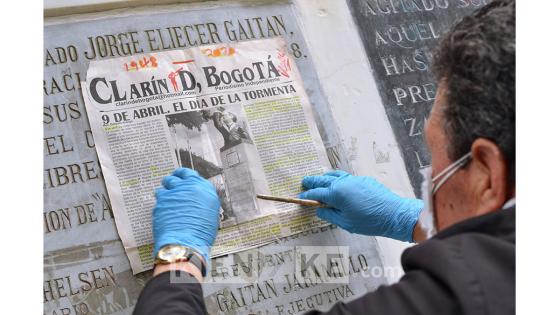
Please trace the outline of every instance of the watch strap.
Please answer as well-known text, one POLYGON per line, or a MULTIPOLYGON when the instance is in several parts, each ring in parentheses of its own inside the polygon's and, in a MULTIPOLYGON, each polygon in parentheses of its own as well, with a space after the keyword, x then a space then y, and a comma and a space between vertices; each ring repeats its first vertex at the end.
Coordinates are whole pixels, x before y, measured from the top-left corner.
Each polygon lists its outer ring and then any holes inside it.
POLYGON ((205 264, 201 258, 196 254, 194 250, 191 250, 187 256, 186 258, 187 260, 186 261, 190 262, 194 265, 200 270, 203 277, 207 276, 206 275, 206 268, 205 264))

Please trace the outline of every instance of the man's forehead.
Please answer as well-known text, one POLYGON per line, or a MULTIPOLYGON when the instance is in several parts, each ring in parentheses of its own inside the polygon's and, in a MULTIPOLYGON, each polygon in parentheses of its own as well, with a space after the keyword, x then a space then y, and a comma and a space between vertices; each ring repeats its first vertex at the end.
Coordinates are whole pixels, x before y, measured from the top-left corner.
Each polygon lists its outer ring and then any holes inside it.
MULTIPOLYGON (((446 104, 447 100, 446 94, 446 86, 445 82, 439 82, 436 96, 429 118, 425 126, 424 135, 425 140, 429 147, 431 151, 440 151, 440 149, 444 149, 447 145, 445 138, 445 133, 443 129, 443 123, 444 113, 443 109, 446 104)), ((433 155, 437 152, 432 152, 433 155)))
POLYGON ((434 118, 441 119, 443 114, 443 110, 444 106, 447 101, 446 92, 446 85, 444 81, 443 81, 438 84, 438 88, 436 94, 435 100, 430 113, 430 118, 434 118))

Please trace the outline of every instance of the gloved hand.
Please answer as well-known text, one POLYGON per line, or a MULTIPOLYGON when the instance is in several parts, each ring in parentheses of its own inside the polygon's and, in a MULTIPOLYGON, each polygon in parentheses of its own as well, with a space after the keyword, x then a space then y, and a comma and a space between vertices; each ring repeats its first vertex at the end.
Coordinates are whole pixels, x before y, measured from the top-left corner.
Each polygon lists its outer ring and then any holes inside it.
POLYGON ((316 200, 326 204, 330 208, 317 208, 317 216, 350 232, 373 236, 383 236, 403 241, 413 242, 413 230, 424 204, 421 200, 399 197, 373 178, 361 176, 354 176, 343 171, 332 171, 320 176, 306 176, 303 180, 303 187, 310 189, 300 194, 300 198, 316 200))
POLYGON ((196 171, 186 168, 178 168, 169 176, 164 177, 162 181, 162 187, 156 189, 156 204, 153 210, 153 223, 154 255, 162 247, 169 244, 176 244, 191 247, 200 253, 208 263, 210 249, 214 242, 218 231, 220 201, 213 184, 201 177, 196 171))

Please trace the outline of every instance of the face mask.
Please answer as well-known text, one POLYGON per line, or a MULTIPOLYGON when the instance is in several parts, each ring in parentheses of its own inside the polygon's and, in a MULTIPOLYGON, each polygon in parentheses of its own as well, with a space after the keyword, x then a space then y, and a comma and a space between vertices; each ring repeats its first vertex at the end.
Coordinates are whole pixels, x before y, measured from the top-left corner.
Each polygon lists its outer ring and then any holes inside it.
POLYGON ((427 238, 430 238, 437 233, 437 227, 435 223, 435 217, 433 207, 433 196, 450 177, 470 161, 471 155, 470 152, 453 163, 446 168, 432 179, 432 168, 431 166, 423 168, 420 171, 424 178, 421 188, 422 194, 422 198, 424 202, 424 208, 420 214, 418 221, 419 221, 421 229, 426 233, 427 238))

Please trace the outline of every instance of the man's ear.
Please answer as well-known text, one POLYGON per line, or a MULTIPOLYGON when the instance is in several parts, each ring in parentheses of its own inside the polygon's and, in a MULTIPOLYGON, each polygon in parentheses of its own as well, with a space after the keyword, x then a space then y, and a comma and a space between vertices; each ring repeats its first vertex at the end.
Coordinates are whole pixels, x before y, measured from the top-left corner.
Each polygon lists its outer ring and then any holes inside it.
POLYGON ((499 148, 493 141, 483 138, 477 138, 473 143, 471 147, 472 158, 470 170, 470 180, 472 187, 473 196, 477 205, 477 215, 485 214, 500 209, 506 201, 508 196, 508 177, 507 162, 504 155, 499 148))

